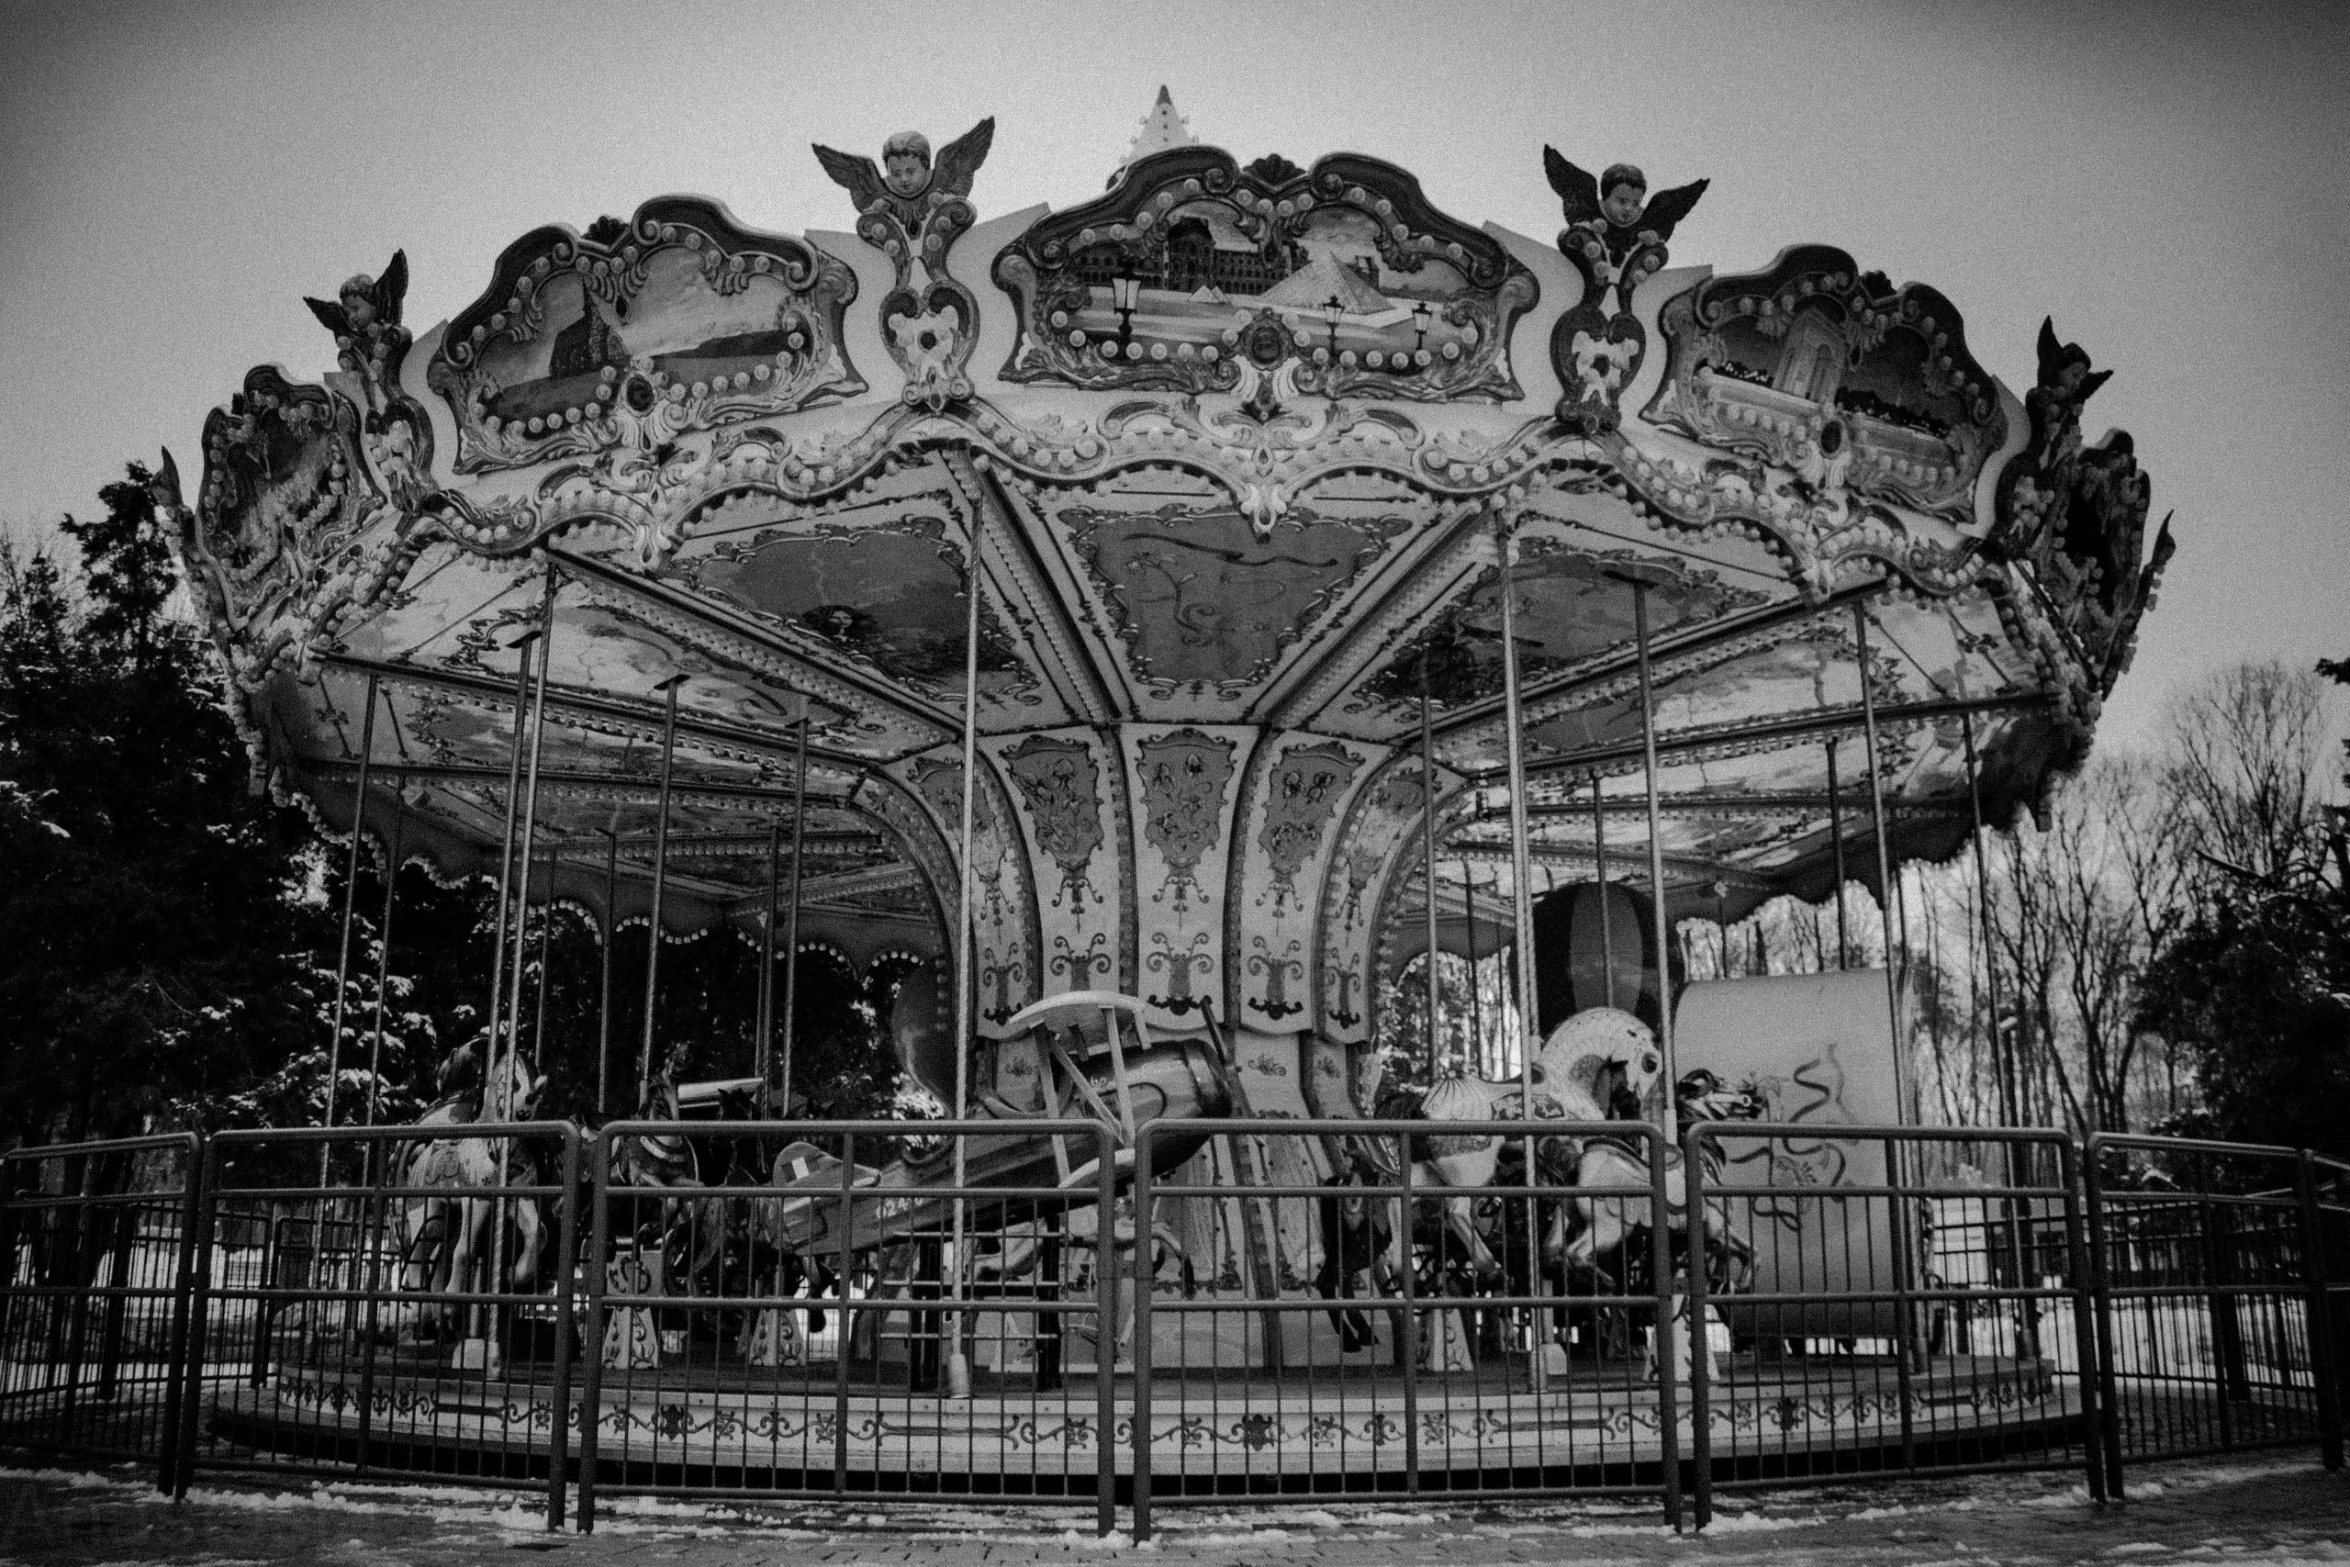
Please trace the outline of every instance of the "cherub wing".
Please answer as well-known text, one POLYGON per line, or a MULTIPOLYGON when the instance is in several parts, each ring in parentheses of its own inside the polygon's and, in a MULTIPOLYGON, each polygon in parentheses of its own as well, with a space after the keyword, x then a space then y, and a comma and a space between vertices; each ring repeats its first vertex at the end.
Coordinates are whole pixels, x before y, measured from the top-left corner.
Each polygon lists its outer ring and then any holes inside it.
POLYGON ((848 191, 859 212, 863 212, 886 195, 886 188, 878 168, 871 158, 843 152, 813 143, 813 151, 828 177, 848 191))
POLYGON ((403 249, 395 252, 377 281, 373 291, 378 320, 387 325, 400 324, 402 306, 408 285, 408 267, 403 249))
POLYGON ((180 478, 176 463, 169 449, 161 448, 161 462, 150 478, 149 489, 159 509, 177 510, 182 504, 180 478))
POLYGON ((954 196, 966 196, 991 148, 994 123, 992 116, 984 119, 961 137, 946 145, 937 156, 933 172, 934 188, 954 196))
POLYGON ((339 302, 332 302, 304 295, 304 302, 321 324, 338 337, 350 336, 352 331, 345 310, 339 302))
POLYGON ((1559 154, 1554 147, 1544 147, 1544 165, 1550 184, 1562 201, 1565 220, 1570 225, 1604 218, 1596 177, 1559 154))
POLYGON ((2037 339, 2038 385, 2047 386, 2055 383, 2064 363, 2062 347, 2053 329, 2052 317, 2044 317, 2037 339))
POLYGON ((1657 193, 1648 199, 1637 227, 1655 232, 1660 242, 1669 240, 1676 226, 1695 206, 1710 184, 1709 180, 1702 179, 1691 184, 1657 193))

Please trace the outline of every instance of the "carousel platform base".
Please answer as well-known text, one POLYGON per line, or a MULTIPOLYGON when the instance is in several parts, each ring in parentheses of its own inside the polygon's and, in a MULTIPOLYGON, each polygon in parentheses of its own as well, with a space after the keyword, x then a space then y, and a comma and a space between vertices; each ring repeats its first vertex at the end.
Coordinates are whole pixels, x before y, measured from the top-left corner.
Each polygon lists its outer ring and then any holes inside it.
MULTIPOLYGON (((688 1365, 607 1378, 596 1402, 598 1485, 772 1491, 1071 1497, 1096 1495, 1105 1439, 1115 1488, 1129 1489, 1137 1455, 1134 1378, 1115 1376, 1106 1425, 1092 1372, 1073 1372, 1059 1391, 982 1384, 967 1400, 855 1380, 844 1393, 822 1363, 807 1372, 688 1365)), ((1157 1374, 1150 1379, 1149 1458, 1154 1494, 1391 1493, 1408 1488, 1443 1491, 1656 1484, 1661 1475, 1663 1421, 1655 1387, 1571 1373, 1532 1393, 1521 1361, 1406 1381, 1396 1370, 1323 1366, 1287 1374, 1157 1374)), ((2009 1461, 2077 1445, 2080 1410, 2072 1381, 2040 1362, 1941 1356, 1902 1383, 1891 1361, 1758 1365, 1738 1356, 1715 1382, 1708 1420, 1716 1476, 1747 1479, 2009 1461)), ((356 1369, 287 1368, 264 1386, 221 1390, 207 1420, 213 1440, 256 1453, 381 1470, 523 1481, 546 1476, 555 1423, 551 1366, 511 1363, 498 1375, 383 1367, 369 1380, 365 1417, 356 1369)), ((1687 1388, 1676 1407, 1677 1446, 1686 1463, 1694 1435, 1687 1388)), ((568 1445, 576 1465, 582 1436, 574 1410, 568 1445)))

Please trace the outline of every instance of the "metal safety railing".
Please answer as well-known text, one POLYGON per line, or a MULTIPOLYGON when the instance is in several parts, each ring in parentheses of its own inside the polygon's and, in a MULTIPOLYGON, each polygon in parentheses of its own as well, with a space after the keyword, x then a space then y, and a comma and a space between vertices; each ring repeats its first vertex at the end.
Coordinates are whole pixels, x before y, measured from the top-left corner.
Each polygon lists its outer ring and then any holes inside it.
POLYGON ((951 1494, 1093 1501, 1105 1533, 1114 1503, 1115 1418, 1105 1292, 1115 1281, 1093 1219, 1112 1210, 1135 1157, 1095 1121, 614 1123, 593 1140, 594 1221, 583 1265, 587 1298, 579 1473, 579 1521, 592 1527, 599 1494, 620 1490, 770 1495, 951 1494), (632 1146, 656 1140, 673 1159, 689 1138, 699 1158, 724 1148, 725 1167, 690 1181, 628 1185, 632 1146))
POLYGON ((165 1490, 178 1485, 199 1184, 200 1141, 193 1133, 16 1150, 0 1157, 0 1443, 57 1453, 154 1462, 165 1490))
POLYGON ((1683 1145, 1690 1220, 1718 1233, 1748 1277, 1744 1289, 1725 1293, 1702 1270, 1691 1274, 1692 1315, 1721 1329, 1719 1351, 1697 1357, 1692 1390, 1696 1522, 1707 1524, 1717 1482, 1794 1480, 1866 1470, 2082 1467, 2093 1495, 2104 1494, 2092 1429, 2091 1305, 2073 1144, 2054 1131, 1709 1123, 1691 1127, 1683 1145), (1964 1182, 1934 1172, 1959 1151, 1977 1155, 1964 1182))
POLYGON ((1237 1496, 1300 1501, 1376 1493, 1465 1496, 1651 1487, 1676 1514, 1680 1473, 1675 1365, 1661 1133, 1644 1124, 1501 1121, 1258 1120, 1153 1124, 1142 1129, 1132 1208, 1137 1235, 1172 1230, 1161 1209, 1196 1204, 1190 1227, 1215 1247, 1217 1277, 1172 1291, 1149 1247, 1135 1254, 1132 1446, 1134 1529, 1148 1536, 1155 1502, 1237 1496), (1151 1176, 1158 1148, 1178 1138, 1197 1147, 1173 1179, 1151 1176))
POLYGON ((2340 1464, 2340 1410, 2314 1160, 2289 1148, 2102 1133, 2088 1138, 2083 1154, 2098 1350, 2100 1436, 2110 1492, 2121 1495, 2124 1464, 2153 1456, 2183 1456, 2321 1441, 2329 1468, 2340 1464), (2132 1187, 2115 1183, 2117 1168, 2133 1153, 2160 1157, 2163 1178, 2132 1187))
POLYGON ((580 1134, 569 1122, 220 1132, 205 1143, 180 1483, 198 1468, 423 1473, 462 1483, 544 1482, 551 1520, 561 1520, 568 1495, 580 1134))
POLYGON ((1708 1522, 1716 1489, 1844 1474, 2025 1467, 2078 1469, 2092 1496, 2120 1499, 2129 1464, 2306 1442, 2338 1467, 2350 1327, 2350 1165, 2287 1148, 2049 1132, 1701 1122, 1675 1147, 1644 1123, 1251 1119, 1207 1121, 618 1122, 590 1135, 564 1122, 185 1135, 19 1150, 0 1158, 0 1446, 146 1463, 170 1492, 204 1469, 363 1473, 544 1487, 550 1520, 590 1525, 616 1492, 822 1497, 979 1496, 1090 1507, 1104 1531, 1124 1503, 1140 1536, 1168 1504, 1615 1491, 1655 1495, 1663 1517, 1708 1522))

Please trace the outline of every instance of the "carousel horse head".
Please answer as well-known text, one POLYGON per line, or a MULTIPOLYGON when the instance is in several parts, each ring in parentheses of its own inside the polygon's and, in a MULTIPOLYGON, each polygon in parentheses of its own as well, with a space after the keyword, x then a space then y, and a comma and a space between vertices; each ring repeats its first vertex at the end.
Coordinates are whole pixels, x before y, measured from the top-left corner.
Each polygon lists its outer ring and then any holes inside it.
POLYGON ((531 1119, 547 1078, 533 1074, 517 1056, 496 1052, 485 1031, 473 1037, 439 1063, 434 1080, 436 1097, 419 1124, 446 1125, 531 1119), (485 1073, 484 1060, 492 1063, 485 1073))
POLYGON ((548 1079, 543 1075, 535 1074, 515 1051, 497 1056, 480 1099, 482 1120, 496 1122, 529 1120, 548 1079))
POLYGON ((435 1091, 438 1098, 447 1099, 469 1094, 478 1088, 481 1080, 481 1060, 486 1051, 488 1036, 485 1031, 478 1034, 454 1051, 440 1063, 435 1074, 435 1091))
POLYGON ((1702 1121, 1757 1120, 1767 1117, 1769 1107, 1766 1099, 1751 1081, 1733 1087, 1723 1083, 1715 1073, 1700 1067, 1685 1074, 1676 1083, 1675 1108, 1680 1131, 1702 1121))
POLYGON ((1536 1085, 1569 1102, 1569 1117, 1575 1119, 1642 1118, 1644 1105, 1662 1074, 1662 1057, 1649 1026, 1627 1011, 1602 1006, 1579 1012, 1558 1025, 1537 1053, 1532 1071, 1536 1085))

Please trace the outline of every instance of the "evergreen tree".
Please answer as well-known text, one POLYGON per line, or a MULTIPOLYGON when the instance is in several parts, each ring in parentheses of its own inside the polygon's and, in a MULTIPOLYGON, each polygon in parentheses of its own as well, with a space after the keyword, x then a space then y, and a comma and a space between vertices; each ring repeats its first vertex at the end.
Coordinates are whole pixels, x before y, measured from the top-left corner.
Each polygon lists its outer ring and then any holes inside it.
POLYGON ((210 653, 165 615, 177 578, 142 466, 101 490, 102 516, 62 524, 84 559, 76 585, 48 554, 0 558, 0 864, 0 1079, 11 1087, 0 1107, 0 1141, 116 1135, 219 1118, 233 1099, 275 1079, 292 1056, 322 1043, 307 953, 321 944, 314 840, 301 816, 251 792, 246 751, 219 703, 221 674, 210 653))

